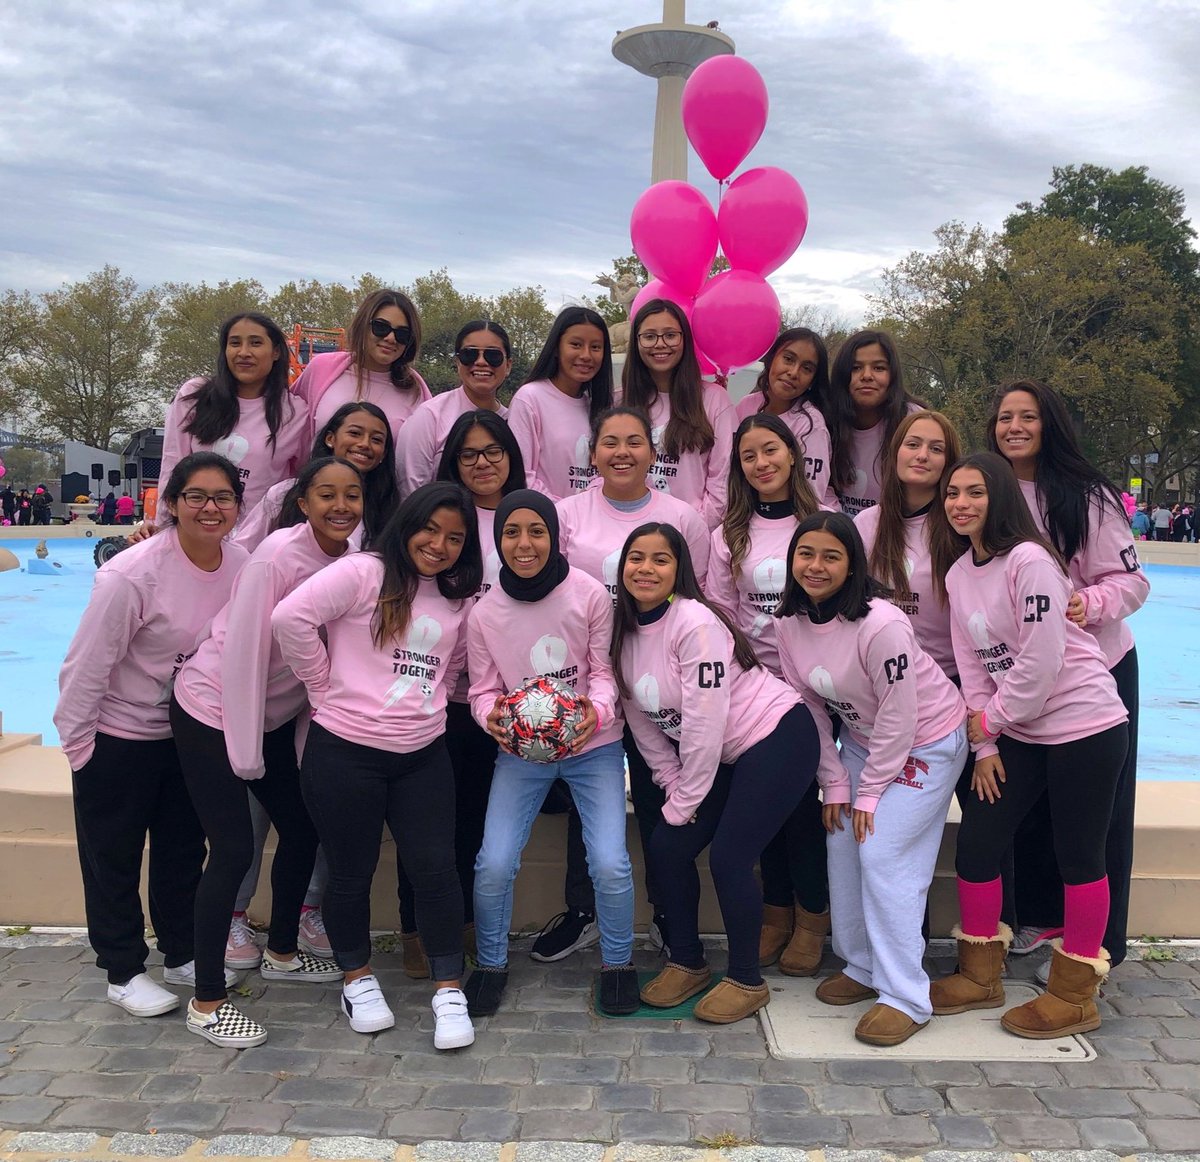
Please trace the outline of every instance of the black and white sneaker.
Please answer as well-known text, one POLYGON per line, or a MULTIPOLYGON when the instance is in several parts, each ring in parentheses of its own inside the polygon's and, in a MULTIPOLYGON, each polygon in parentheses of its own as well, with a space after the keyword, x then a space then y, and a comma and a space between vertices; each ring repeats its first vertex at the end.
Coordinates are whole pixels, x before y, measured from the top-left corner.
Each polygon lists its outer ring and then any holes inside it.
POLYGON ((550 920, 543 928, 535 940, 530 953, 531 958, 540 962, 553 962, 563 959, 576 951, 593 946, 599 942, 600 935, 594 914, 574 909, 567 909, 550 920))
POLYGON ((340 981, 343 976, 343 972, 334 961, 317 958, 301 949, 292 960, 282 960, 275 957, 269 949, 264 951, 260 970, 262 978, 269 981, 284 981, 294 983, 326 983, 340 981))
POLYGON ((267 1030, 257 1022, 243 1014, 235 1005, 226 1001, 214 1013, 201 1013, 194 1008, 193 1002, 189 1001, 186 1020, 187 1029, 218 1046, 237 1049, 243 1049, 263 1044, 268 1038, 267 1030))
POLYGON ((652 947, 661 952, 669 961, 670 953, 666 916, 663 912, 655 911, 648 930, 648 940, 652 947))
POLYGON ((372 1033, 391 1028, 395 1025, 394 1015, 383 996, 378 980, 374 975, 369 974, 344 984, 341 1000, 342 1009, 348 1018, 352 1029, 360 1033, 372 1033))

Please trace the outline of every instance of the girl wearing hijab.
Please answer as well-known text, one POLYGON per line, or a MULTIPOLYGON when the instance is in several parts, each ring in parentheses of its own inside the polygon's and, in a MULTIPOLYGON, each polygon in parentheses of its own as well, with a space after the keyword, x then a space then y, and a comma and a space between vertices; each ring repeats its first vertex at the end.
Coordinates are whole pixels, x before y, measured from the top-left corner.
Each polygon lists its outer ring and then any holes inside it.
POLYGON ((496 1013, 507 981, 508 941, 514 878, 535 817, 555 778, 565 780, 579 809, 595 893, 602 957, 600 1007, 615 1015, 636 1011, 639 1004, 637 975, 631 963, 634 896, 630 861, 625 844, 625 802, 621 719, 607 645, 612 630, 613 602, 603 584, 567 563, 560 551, 558 517, 552 500, 532 490, 517 490, 503 498, 496 510, 495 537, 501 558, 499 584, 482 597, 469 615, 467 635, 471 709, 475 718, 499 743, 482 844, 476 863, 474 897, 478 966, 464 987, 472 1016, 496 1013), (557 677, 575 689, 585 715, 571 755, 557 762, 534 763, 505 750, 506 737, 500 726, 499 700, 532 674, 557 677))

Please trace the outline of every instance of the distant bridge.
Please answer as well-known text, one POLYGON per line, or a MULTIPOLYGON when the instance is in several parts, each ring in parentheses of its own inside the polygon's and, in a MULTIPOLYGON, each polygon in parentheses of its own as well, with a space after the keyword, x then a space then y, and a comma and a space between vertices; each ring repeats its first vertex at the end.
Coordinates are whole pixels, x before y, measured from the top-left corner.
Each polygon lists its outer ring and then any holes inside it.
POLYGON ((62 455, 64 451, 64 444, 37 440, 2 429, 0 429, 0 449, 17 447, 28 448, 52 455, 62 455))

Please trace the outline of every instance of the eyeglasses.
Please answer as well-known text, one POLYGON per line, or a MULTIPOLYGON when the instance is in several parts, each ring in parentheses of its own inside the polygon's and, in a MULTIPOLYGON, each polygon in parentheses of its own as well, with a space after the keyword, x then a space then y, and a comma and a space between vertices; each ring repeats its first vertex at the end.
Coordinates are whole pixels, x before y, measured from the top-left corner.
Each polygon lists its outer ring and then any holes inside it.
POLYGON ((661 332, 645 332, 639 333, 638 338, 639 345, 649 348, 653 348, 661 341, 665 346, 672 348, 680 344, 683 338, 682 332, 677 330, 661 332))
POLYGON ((481 354, 487 365, 494 369, 499 368, 506 359, 505 353, 500 348, 480 348, 472 346, 462 348, 456 353, 456 357, 463 366, 469 366, 475 364, 481 354))
POLYGON ((468 467, 476 464, 481 455, 489 464, 498 464, 507 454, 506 450, 498 444, 492 444, 480 449, 464 449, 459 452, 457 458, 460 464, 468 467))
POLYGON ((210 493, 200 490, 188 490, 181 493, 180 497, 189 508, 199 510, 204 508, 207 504, 211 500, 219 510, 226 511, 236 508, 238 503, 238 496, 233 491, 222 491, 215 493, 210 493))
POLYGON ((412 329, 408 326, 393 326, 387 321, 383 319, 372 319, 369 325, 371 333, 377 338, 382 339, 392 334, 397 342, 401 347, 406 347, 412 337, 412 329))

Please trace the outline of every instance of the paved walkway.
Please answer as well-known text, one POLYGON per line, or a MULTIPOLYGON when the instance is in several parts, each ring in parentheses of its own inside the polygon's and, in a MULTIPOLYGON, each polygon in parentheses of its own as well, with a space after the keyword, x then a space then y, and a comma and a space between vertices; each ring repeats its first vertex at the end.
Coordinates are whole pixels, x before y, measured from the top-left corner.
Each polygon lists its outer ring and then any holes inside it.
MULTIPOLYGON (((510 988, 502 1013, 478 1024, 477 1042, 468 1050, 440 1054, 432 1048, 428 985, 402 976, 397 953, 380 955, 375 963, 398 1020, 397 1028, 367 1039, 351 1032, 339 1014, 336 987, 269 985, 250 974, 247 1008, 270 1028, 270 1043, 241 1053, 212 1046, 187 1032, 179 1013, 145 1021, 129 1017, 104 1001, 105 983, 78 939, 0 936, 0 1157, 100 1159, 148 1153, 547 1161, 557 1159, 701 1158, 706 1147, 741 1146, 720 1156, 755 1162, 806 1158, 805 1150, 824 1150, 824 1162, 881 1157, 874 1150, 947 1162, 961 1151, 1020 1152, 1090 1150, 1089 1160, 1188 1153, 1200 1162, 1200 963, 1175 960, 1129 961, 1112 975, 1102 1004, 1105 1025, 1090 1038, 1101 1056, 1095 1062, 994 1064, 881 1061, 780 1061, 771 1058, 756 1020, 723 1029, 692 1022, 599 1019, 588 1012, 595 951, 552 966, 534 964, 514 945, 510 988), (668 1151, 643 1149, 644 1142, 676 1147, 668 1151)), ((1030 976, 1037 957, 1013 962, 1014 975, 1030 976)), ((656 963, 649 951, 638 953, 641 968, 656 963)), ((771 975, 783 987, 813 987, 771 975)))

